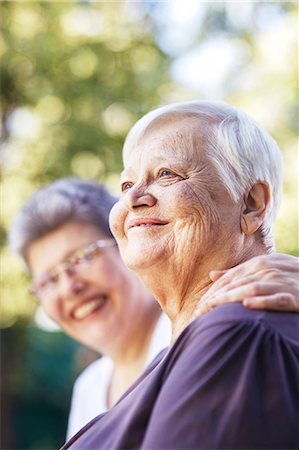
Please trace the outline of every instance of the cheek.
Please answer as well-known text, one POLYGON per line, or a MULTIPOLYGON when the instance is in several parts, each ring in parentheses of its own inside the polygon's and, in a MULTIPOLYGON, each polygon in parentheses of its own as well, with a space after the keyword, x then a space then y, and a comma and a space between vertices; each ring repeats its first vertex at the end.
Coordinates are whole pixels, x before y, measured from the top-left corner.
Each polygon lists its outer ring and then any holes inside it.
POLYGON ((126 269, 120 256, 118 249, 114 248, 101 258, 98 259, 97 264, 92 265, 94 269, 92 274, 94 283, 100 286, 100 285, 105 289, 112 289, 117 288, 122 285, 124 277, 124 273, 126 273, 126 269))
POLYGON ((209 191, 206 186, 199 183, 196 185, 192 183, 187 182, 185 186, 183 197, 184 199, 184 207, 182 203, 182 208, 186 211, 187 215, 194 224, 203 226, 206 232, 210 231, 213 228, 219 224, 220 218, 215 202, 212 199, 209 191))
POLYGON ((49 318, 53 320, 59 324, 61 323, 61 316, 62 318, 61 309, 57 301, 53 300, 54 301, 48 301, 50 302, 44 301, 41 304, 41 305, 45 313, 49 318))
POLYGON ((124 235, 124 224, 126 215, 126 211, 122 204, 121 200, 120 200, 113 206, 110 212, 109 217, 109 224, 111 231, 114 236, 116 240, 120 239, 125 236, 124 235))
POLYGON ((85 281, 91 286, 96 289, 101 289, 105 290, 110 289, 114 282, 115 274, 115 270, 116 272, 115 266, 112 261, 110 261, 109 257, 103 256, 93 262, 85 276, 85 281))

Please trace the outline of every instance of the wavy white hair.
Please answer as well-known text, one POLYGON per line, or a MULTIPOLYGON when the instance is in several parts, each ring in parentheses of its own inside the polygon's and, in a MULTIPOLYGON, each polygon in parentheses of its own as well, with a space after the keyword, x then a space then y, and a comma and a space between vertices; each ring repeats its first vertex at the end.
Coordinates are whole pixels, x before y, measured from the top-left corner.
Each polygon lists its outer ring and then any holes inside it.
POLYGON ((264 242, 267 246, 274 247, 273 226, 281 202, 283 178, 283 161, 282 154, 276 142, 257 122, 240 110, 223 102, 199 100, 173 104, 155 109, 144 116, 132 127, 125 141, 123 152, 124 158, 152 126, 162 119, 173 118, 198 118, 198 127, 202 130, 203 122, 205 126, 204 134, 207 140, 207 146, 206 151, 219 174, 232 199, 237 202, 256 181, 264 181, 269 184, 271 195, 270 203, 262 227, 264 242))

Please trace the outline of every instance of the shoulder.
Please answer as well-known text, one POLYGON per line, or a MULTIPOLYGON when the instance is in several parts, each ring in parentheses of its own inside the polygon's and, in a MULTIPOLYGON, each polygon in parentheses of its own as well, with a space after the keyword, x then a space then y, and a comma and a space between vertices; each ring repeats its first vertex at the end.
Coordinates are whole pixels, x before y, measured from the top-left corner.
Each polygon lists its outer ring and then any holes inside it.
POLYGON ((291 313, 253 310, 246 309, 242 304, 226 304, 218 307, 191 323, 185 330, 188 338, 195 338, 199 336, 208 335, 212 340, 223 339, 227 336, 238 334, 249 334, 253 340, 256 336, 267 335, 275 335, 286 342, 298 349, 299 319, 299 315, 295 313, 291 313))
POLYGON ((161 386, 143 448, 157 448, 158 441, 160 448, 294 448, 298 433, 298 413, 299 385, 294 382, 299 377, 298 314, 270 313, 246 310, 242 305, 223 305, 192 322, 180 335, 169 350, 160 365, 162 382, 161 386), (170 434, 164 430, 172 430, 170 434))
POLYGON ((231 363, 236 370, 244 364, 258 364, 261 356, 264 362, 276 354, 278 362, 279 358, 278 353, 282 351, 285 357, 299 359, 299 344, 298 340, 299 330, 299 315, 294 313, 281 313, 249 310, 238 304, 220 306, 189 324, 173 344, 167 355, 167 373, 171 372, 175 366, 184 367, 188 366, 203 373, 209 368, 213 371, 214 366, 226 367, 229 372, 232 368, 231 363))

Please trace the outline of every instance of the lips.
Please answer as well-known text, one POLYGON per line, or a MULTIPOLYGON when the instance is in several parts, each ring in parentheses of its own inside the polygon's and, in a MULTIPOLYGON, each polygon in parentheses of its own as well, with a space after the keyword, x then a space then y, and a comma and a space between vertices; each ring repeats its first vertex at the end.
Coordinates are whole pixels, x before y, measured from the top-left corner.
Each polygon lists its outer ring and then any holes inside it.
POLYGON ((127 230, 134 228, 151 227, 158 226, 162 226, 168 224, 168 222, 150 218, 140 218, 136 219, 130 219, 128 222, 127 226, 127 230))
POLYGON ((107 295, 101 295, 99 297, 84 301, 85 302, 78 306, 72 311, 72 317, 78 320, 82 320, 103 306, 107 299, 107 295))

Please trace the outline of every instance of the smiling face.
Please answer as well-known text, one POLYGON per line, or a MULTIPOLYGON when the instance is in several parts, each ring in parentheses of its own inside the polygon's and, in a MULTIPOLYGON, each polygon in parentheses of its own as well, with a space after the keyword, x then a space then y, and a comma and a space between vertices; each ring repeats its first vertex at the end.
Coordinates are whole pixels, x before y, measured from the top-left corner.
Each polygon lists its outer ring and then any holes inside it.
MULTIPOLYGON (((134 325, 142 314, 146 315, 154 302, 150 297, 134 274, 128 271, 121 260, 116 246, 110 246, 101 250, 88 265, 87 270, 80 270, 76 273, 68 275, 64 273, 60 275, 56 295, 48 295, 41 299, 42 304, 47 314, 60 325, 65 332, 78 341, 97 351, 107 354, 114 355, 123 348, 134 333, 134 325)), ((37 279, 57 265, 72 257, 77 250, 85 247, 99 239, 110 239, 95 226, 91 224, 75 222, 69 222, 31 243, 27 252, 27 256, 33 279, 37 279)))
MULTIPOLYGON (((158 279, 163 279, 165 284, 171 281, 182 284, 182 293, 198 284, 197 275, 205 276, 209 267, 215 268, 227 253, 227 257, 237 244, 240 234, 240 205, 234 204, 209 158, 206 152, 206 141, 204 133, 199 127, 198 120, 188 118, 164 119, 152 126, 132 149, 126 152, 124 159, 124 171, 121 178, 122 196, 112 209, 110 216, 110 227, 117 240, 123 259, 127 265, 145 279, 151 271, 155 274, 153 285, 157 284, 158 279)), ((147 283, 157 297, 155 287, 147 283)), ((202 123, 202 130, 206 129, 208 123, 202 123)))

